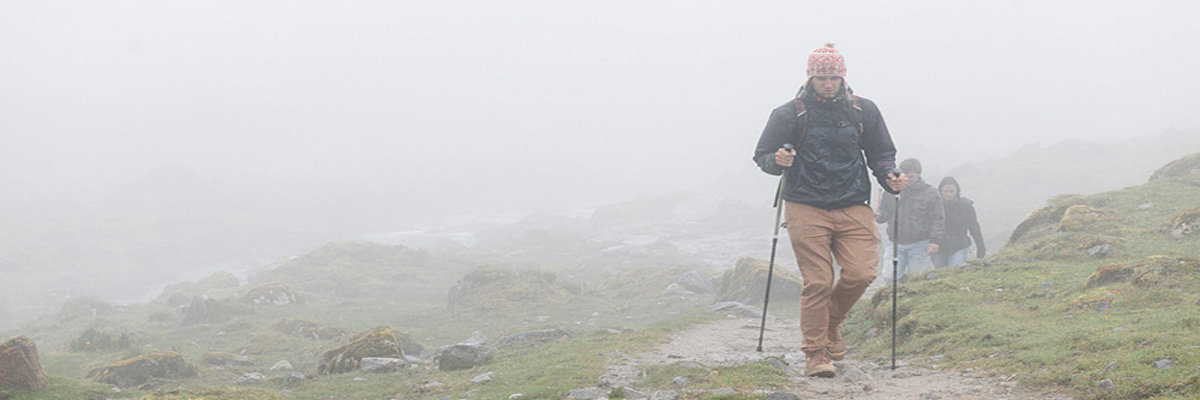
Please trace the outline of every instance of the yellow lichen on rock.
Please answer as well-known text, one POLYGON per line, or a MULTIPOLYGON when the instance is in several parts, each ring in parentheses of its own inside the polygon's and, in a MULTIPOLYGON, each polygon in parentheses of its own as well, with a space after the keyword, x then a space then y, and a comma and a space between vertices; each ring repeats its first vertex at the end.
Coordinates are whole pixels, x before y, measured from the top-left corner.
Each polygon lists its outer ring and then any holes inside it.
POLYGON ((1109 210, 1093 207, 1086 205, 1075 205, 1067 208, 1059 222, 1059 227, 1060 231, 1075 232, 1083 231, 1093 226, 1099 222, 1114 220, 1113 213, 1109 210))

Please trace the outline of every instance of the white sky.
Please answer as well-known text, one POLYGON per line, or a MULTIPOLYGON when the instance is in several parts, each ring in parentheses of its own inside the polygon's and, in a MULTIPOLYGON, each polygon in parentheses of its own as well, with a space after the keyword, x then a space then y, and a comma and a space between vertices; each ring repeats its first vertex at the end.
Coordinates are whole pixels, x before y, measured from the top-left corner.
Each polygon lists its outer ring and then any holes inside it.
POLYGON ((842 2, 624 1, 337 1, 45 1, 0 3, 0 184, 20 191, 111 184, 133 179, 160 165, 183 165, 211 177, 253 176, 334 178, 363 184, 384 182, 481 202, 498 199, 507 204, 617 200, 633 194, 698 184, 754 168, 749 156, 770 110, 789 99, 802 82, 808 52, 831 41, 846 55, 852 87, 879 104, 903 156, 917 156, 937 170, 1005 154, 1029 142, 1049 144, 1067 139, 1116 140, 1200 127, 1200 3, 1185 1, 846 1, 842 2))

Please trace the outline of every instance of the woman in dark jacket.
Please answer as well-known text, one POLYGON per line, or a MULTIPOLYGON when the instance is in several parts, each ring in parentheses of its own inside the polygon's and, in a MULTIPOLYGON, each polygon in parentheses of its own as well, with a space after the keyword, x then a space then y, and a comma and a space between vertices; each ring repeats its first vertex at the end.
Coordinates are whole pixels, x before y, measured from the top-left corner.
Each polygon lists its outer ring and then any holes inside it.
POLYGON ((938 243, 938 251, 931 256, 935 268, 958 265, 966 262, 968 250, 972 243, 972 237, 977 248, 977 258, 983 258, 986 252, 980 227, 972 201, 961 196, 959 183, 953 178, 948 176, 942 179, 938 188, 941 195, 945 214, 945 232, 943 237, 938 243))

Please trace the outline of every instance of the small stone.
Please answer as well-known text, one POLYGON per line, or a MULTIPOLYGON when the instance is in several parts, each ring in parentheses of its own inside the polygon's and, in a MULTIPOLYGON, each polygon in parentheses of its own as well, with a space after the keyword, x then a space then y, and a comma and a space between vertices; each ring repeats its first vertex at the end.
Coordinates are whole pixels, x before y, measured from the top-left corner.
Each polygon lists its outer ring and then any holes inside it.
POLYGON ((594 387, 587 388, 572 389, 566 396, 567 399, 584 399, 591 400, 604 398, 606 394, 598 388, 594 387))
POLYGON ((1158 369, 1169 369, 1174 367, 1173 361, 1169 359, 1161 359, 1153 362, 1153 366, 1158 369))
POLYGON ((657 390, 650 398, 650 400, 673 400, 677 399, 679 395, 677 391, 671 390, 657 390))
POLYGON ((723 395, 732 395, 737 393, 734 389, 730 388, 722 388, 711 391, 713 392, 711 393, 718 396, 723 395))
POLYGON ((679 366, 684 368, 691 369, 701 369, 705 368, 703 365, 695 362, 685 362, 680 364, 679 365, 679 366))
POLYGON ((627 387, 622 387, 621 392, 622 396, 628 399, 645 399, 649 397, 648 393, 643 392, 627 387))
POLYGON ((507 398, 510 400, 519 399, 524 397, 524 395, 520 393, 516 393, 511 395, 507 398))
POLYGON ((1139 211, 1140 210, 1146 210, 1150 209, 1154 207, 1154 203, 1143 203, 1138 206, 1139 211))
POLYGON ((800 400, 800 398, 797 394, 789 392, 772 392, 767 396, 767 400, 800 400))
POLYGON ((235 383, 241 385, 260 385, 266 382, 266 378, 263 374, 256 372, 250 372, 243 375, 236 379, 235 383))
POLYGON ((354 380, 352 381, 365 381, 368 380, 362 377, 356 377, 352 379, 354 380))
POLYGON ((942 397, 933 393, 922 393, 919 397, 920 400, 940 400, 941 398, 942 397))
POLYGON ((931 362, 939 362, 943 360, 945 356, 943 355, 936 355, 929 358, 930 363, 931 362))
POLYGON ((672 384, 676 386, 681 386, 685 385, 690 382, 690 379, 686 377, 682 376, 677 376, 672 380, 672 384))
POLYGON ((857 367, 851 366, 838 366, 837 376, 842 382, 853 383, 869 380, 870 376, 862 370, 857 367))
POLYGON ((903 371, 899 371, 892 374, 892 377, 896 379, 904 379, 909 377, 911 376, 907 373, 903 371))
POLYGON ((493 373, 489 371, 489 372, 473 377, 471 380, 472 383, 484 383, 492 381, 492 375, 493 373))
POLYGON ((290 362, 286 360, 281 360, 273 365, 269 370, 272 371, 286 370, 290 370, 295 369, 290 362))
POLYGON ((1102 390, 1106 391, 1110 391, 1116 387, 1111 379, 1103 379, 1099 384, 1099 388, 1102 390))

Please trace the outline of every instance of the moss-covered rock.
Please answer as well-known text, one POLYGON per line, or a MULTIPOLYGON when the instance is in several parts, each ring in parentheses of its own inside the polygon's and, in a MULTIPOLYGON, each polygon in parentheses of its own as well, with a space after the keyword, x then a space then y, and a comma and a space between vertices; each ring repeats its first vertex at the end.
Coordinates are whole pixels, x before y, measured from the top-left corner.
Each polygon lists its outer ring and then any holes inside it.
POLYGON ((394 358, 403 359, 405 352, 404 347, 408 346, 419 355, 421 347, 406 335, 396 333, 390 328, 386 326, 381 326, 352 337, 348 343, 326 351, 321 355, 318 367, 318 374, 333 374, 353 371, 358 369, 363 358, 373 357, 394 358))
POLYGON ((291 288, 286 285, 280 284, 266 284, 250 290, 241 297, 242 303, 258 306, 263 305, 273 305, 278 306, 296 304, 300 302, 300 298, 291 288))
POLYGON ((145 384, 155 380, 194 377, 198 375, 195 367, 186 362, 180 353, 172 351, 164 351, 139 356, 117 362, 92 370, 86 375, 87 379, 123 387, 132 387, 145 384))
POLYGON ((1111 264, 1098 267, 1096 271, 1090 276, 1085 287, 1090 288, 1126 282, 1132 277, 1134 270, 1122 264, 1111 264))
POLYGON ((231 273, 224 271, 219 271, 210 276, 194 282, 183 282, 171 284, 166 287, 156 301, 165 303, 169 306, 181 306, 189 303, 190 299, 196 296, 203 295, 207 295, 212 296, 216 293, 235 290, 240 284, 239 279, 231 273))
POLYGON ((1172 220, 1171 235, 1177 238, 1188 236, 1200 231, 1200 207, 1190 209, 1181 211, 1176 214, 1172 220))
POLYGON ((1093 228, 1099 223, 1113 220, 1115 215, 1112 211, 1087 205, 1080 204, 1068 207, 1059 222, 1059 230, 1069 232, 1078 232, 1093 228))
POLYGON ((1076 194, 1067 194, 1054 197, 1047 201, 1047 205, 1034 210, 1014 229, 1008 240, 1009 243, 1014 243, 1033 236, 1037 233, 1048 233, 1053 231, 1058 225, 1068 208, 1075 205, 1081 204, 1086 200, 1083 196, 1076 194))
POLYGON ((274 327, 277 331, 291 336, 308 339, 319 340, 325 340, 350 336, 353 332, 347 329, 343 328, 329 326, 317 321, 309 319, 300 318, 298 319, 285 319, 277 323, 274 327))
MULTIPOLYGON (((763 302, 765 294, 769 269, 769 262, 752 258, 744 258, 738 261, 735 269, 726 271, 719 280, 716 291, 719 298, 724 301, 735 301, 746 304, 755 304, 763 302)), ((785 268, 777 264, 773 270, 771 288, 771 301, 785 301, 798 300, 803 287, 803 283, 801 278, 794 268, 785 268)))
POLYGON ((1178 287, 1195 282, 1200 279, 1200 262, 1191 258, 1175 258, 1163 256, 1150 256, 1136 264, 1133 270, 1131 283, 1136 286, 1145 288, 1178 287))
POLYGON ((448 302, 451 306, 483 310, 504 309, 509 308, 514 304, 534 304, 557 303, 569 301, 582 292, 582 287, 561 279, 555 273, 536 270, 511 270, 482 265, 468 273, 449 291, 448 302))
POLYGON ((12 392, 22 392, 40 389, 47 384, 47 378, 42 368, 36 345, 32 340, 24 336, 19 336, 0 343, 0 395, 7 391, 12 392))

